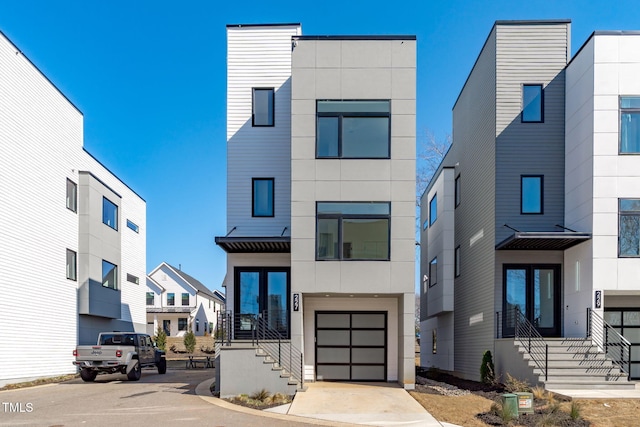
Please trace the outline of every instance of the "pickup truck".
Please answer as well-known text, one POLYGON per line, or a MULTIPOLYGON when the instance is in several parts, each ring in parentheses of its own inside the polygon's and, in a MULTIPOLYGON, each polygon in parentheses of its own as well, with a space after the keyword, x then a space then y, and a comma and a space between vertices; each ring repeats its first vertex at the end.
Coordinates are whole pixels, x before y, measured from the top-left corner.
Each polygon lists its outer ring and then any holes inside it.
POLYGON ((99 373, 114 373, 119 372, 126 375, 130 381, 140 380, 142 367, 156 367, 159 374, 166 374, 166 363, 165 352, 155 346, 149 335, 131 332, 103 332, 99 334, 97 344, 92 346, 87 345, 77 346, 73 353, 77 359, 72 363, 80 368, 80 375, 84 382, 93 382, 99 373))

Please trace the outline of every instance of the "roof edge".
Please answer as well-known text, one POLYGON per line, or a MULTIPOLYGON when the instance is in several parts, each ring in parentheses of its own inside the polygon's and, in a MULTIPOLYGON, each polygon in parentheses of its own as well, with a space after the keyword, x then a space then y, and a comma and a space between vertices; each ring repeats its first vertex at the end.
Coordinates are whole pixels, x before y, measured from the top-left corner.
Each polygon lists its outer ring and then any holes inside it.
POLYGON ((276 27, 281 26, 285 27, 292 26, 301 26, 301 23, 266 23, 264 24, 228 24, 227 23, 226 28, 234 28, 255 27, 276 27))
POLYGON ((314 35, 300 35, 296 36, 292 36, 292 40, 347 40, 354 41, 377 40, 415 40, 417 39, 416 35, 314 35))

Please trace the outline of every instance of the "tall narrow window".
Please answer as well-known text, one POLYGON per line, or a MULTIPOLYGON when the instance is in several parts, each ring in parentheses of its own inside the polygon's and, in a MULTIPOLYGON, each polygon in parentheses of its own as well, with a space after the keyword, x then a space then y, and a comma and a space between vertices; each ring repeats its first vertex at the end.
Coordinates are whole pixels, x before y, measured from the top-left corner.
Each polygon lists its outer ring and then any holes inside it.
POLYGON ((188 306, 189 304, 189 293, 182 293, 182 306, 188 306))
POLYGON ((146 292, 146 305, 152 306, 154 303, 155 296, 154 292, 146 292))
POLYGON ((252 195, 252 217, 274 217, 274 178, 253 178, 252 181, 253 190, 252 195))
POLYGON ((521 214, 543 214, 543 175, 526 176, 524 174, 521 178, 521 214))
POLYGON ((167 305, 170 306, 174 306, 175 304, 175 293, 167 293, 167 305))
POLYGON ((636 154, 640 153, 640 96, 628 96, 624 97, 620 97, 620 143, 619 152, 623 154, 636 154))
POLYGON ((522 101, 522 105, 521 122, 543 122, 543 88, 541 84, 523 84, 522 101))
POLYGON ((66 275, 67 279, 77 281, 77 252, 67 249, 66 254, 66 275))
POLYGON ((431 260, 431 261, 429 265, 429 287, 431 287, 437 284, 437 257, 436 257, 431 260))
POLYGON ((619 245, 619 257, 636 257, 640 256, 640 199, 619 199, 619 233, 618 237, 619 245))
POLYGON ((107 288, 114 289, 114 290, 118 289, 117 284, 117 266, 105 260, 102 260, 102 286, 107 288))
POLYGON ((118 230, 118 207, 113 203, 105 197, 103 197, 103 223, 108 226, 114 229, 114 230, 118 230))
POLYGON ((456 277, 460 276, 460 246, 455 247, 454 258, 454 276, 456 277))
POLYGON ((455 207, 458 207, 460 203, 461 199, 461 184, 460 175, 458 175, 455 180, 455 190, 454 188, 455 194, 455 207))
POLYGON ((436 222, 437 218, 437 194, 435 194, 431 200, 429 204, 429 224, 430 226, 434 224, 436 222))
POLYGON ((67 178, 66 187, 66 207, 73 212, 77 212, 77 184, 67 178))
POLYGON ((274 88, 253 88, 252 99, 252 126, 256 127, 265 126, 274 126, 274 88))

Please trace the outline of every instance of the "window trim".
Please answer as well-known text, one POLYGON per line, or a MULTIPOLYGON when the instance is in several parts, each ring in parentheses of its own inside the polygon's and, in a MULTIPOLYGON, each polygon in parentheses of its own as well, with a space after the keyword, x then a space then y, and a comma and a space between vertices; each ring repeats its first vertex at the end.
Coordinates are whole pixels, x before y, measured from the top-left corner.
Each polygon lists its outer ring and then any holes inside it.
POLYGON ((437 212, 437 191, 430 200, 429 203, 429 213, 428 211, 429 217, 428 216, 429 223, 429 227, 433 226, 437 220, 438 217, 437 212), (435 200, 435 209, 433 209, 432 205, 435 200))
POLYGON ((640 155, 640 151, 622 151, 622 119, 623 111, 629 113, 636 113, 640 114, 640 108, 631 107, 625 108, 622 107, 622 102, 623 98, 640 98, 640 95, 619 95, 618 109, 619 117, 618 123, 619 127, 618 132, 618 155, 640 155))
POLYGON ((118 205, 114 203, 110 200, 107 197, 103 196, 102 213, 102 223, 115 230, 116 231, 118 231, 119 213, 119 209, 118 205), (113 226, 108 224, 105 220, 105 202, 110 204, 114 206, 115 208, 115 217, 113 226))
POLYGON ((315 217, 316 223, 316 227, 314 239, 315 241, 315 261, 348 261, 390 261, 391 255, 391 202, 371 201, 359 201, 355 202, 335 201, 316 201, 316 213, 315 217), (387 246, 387 258, 378 258, 374 259, 362 258, 344 258, 343 251, 343 232, 342 219, 388 219, 387 246), (338 253, 336 258, 319 258, 318 225, 319 219, 338 219, 338 253), (323 203, 359 204, 386 204, 389 206, 388 215, 374 214, 346 214, 342 213, 336 214, 318 214, 318 204, 323 203))
POLYGON ((382 159, 382 160, 391 158, 391 99, 316 99, 315 130, 315 159, 322 159, 382 159), (343 157, 342 152, 342 133, 343 121, 344 117, 349 118, 367 117, 374 118, 388 118, 387 149, 387 155, 384 157, 343 157), (334 117, 338 118, 338 152, 337 156, 318 156, 318 125, 320 117, 334 117), (387 102, 389 105, 389 113, 375 112, 318 112, 318 102, 387 102))
MULTIPOLYGON (((621 208, 621 200, 640 200, 640 198, 618 198, 618 217, 617 244, 618 258, 640 258, 640 252, 638 255, 628 254, 621 254, 621 247, 620 243, 621 239, 621 229, 620 229, 622 221, 621 220, 622 216, 636 216, 640 218, 640 211, 623 211, 621 208)), ((638 231, 640 235, 640 227, 638 231)))
POLYGON ((66 251, 67 258, 66 259, 66 265, 67 269, 66 273, 66 277, 68 280, 77 281, 77 252, 67 248, 66 251), (72 258, 73 262, 73 268, 71 272, 69 270, 69 254, 73 254, 72 258))
POLYGON ((75 182, 68 178, 66 180, 66 199, 67 209, 77 214, 78 196, 78 186, 75 182), (70 198, 69 189, 70 189, 69 184, 71 184, 74 190, 73 197, 74 198, 70 198), (71 208, 70 204, 70 200, 73 202, 71 208))
POLYGON ((252 127, 275 127, 275 87, 252 87, 251 117, 252 127), (255 124, 255 91, 271 91, 271 103, 272 119, 270 124, 255 124))
POLYGON ((454 252, 454 277, 456 278, 460 276, 461 272, 461 246, 459 245, 455 247, 454 252))
POLYGON ((438 270, 437 265, 438 263, 437 258, 439 257, 435 256, 429 263, 429 288, 433 287, 433 286, 437 285, 438 275, 438 270), (432 267, 434 267, 435 265, 435 272, 432 272, 432 267))
POLYGON ((544 85, 541 83, 523 83, 521 87, 521 114, 520 112, 521 123, 544 123, 544 85), (524 93, 525 87, 540 87, 540 99, 541 97, 540 104, 541 102, 540 109, 540 120, 525 120, 524 115, 525 110, 524 99, 524 93))
POLYGON ((544 215, 544 175, 536 174, 523 174, 520 178, 520 212, 521 215, 544 215), (524 208, 524 178, 540 178, 540 208, 539 212, 524 212, 523 208, 524 208))
POLYGON ((252 177, 252 186, 251 190, 252 198, 252 208, 251 206, 252 213, 252 217, 259 218, 271 218, 275 217, 275 178, 271 177, 252 177), (271 181, 271 215, 257 215, 255 211, 256 205, 255 190, 255 186, 258 181, 271 181))
POLYGON ((456 208, 460 205, 461 199, 461 187, 460 174, 458 174, 455 179, 454 182, 454 208, 456 208))

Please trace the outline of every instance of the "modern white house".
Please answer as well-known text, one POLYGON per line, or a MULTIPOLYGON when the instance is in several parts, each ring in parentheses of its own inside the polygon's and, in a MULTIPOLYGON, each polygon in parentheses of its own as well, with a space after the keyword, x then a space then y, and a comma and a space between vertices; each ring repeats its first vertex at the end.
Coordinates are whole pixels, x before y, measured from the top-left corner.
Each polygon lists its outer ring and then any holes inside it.
POLYGON ((154 336, 160 326, 168 336, 183 336, 190 328, 197 337, 210 334, 215 330, 218 314, 224 310, 224 295, 218 290, 211 290, 196 279, 181 270, 164 262, 147 275, 146 311, 147 315, 147 334, 154 336))
POLYGON ((99 332, 105 330, 125 330, 146 331, 145 286, 139 282, 146 276, 146 203, 140 196, 83 148, 83 115, 4 34, 0 34, 0 173, 0 292, 3 296, 0 305, 3 320, 0 326, 0 385, 76 372, 72 352, 77 344, 94 344, 99 332))
POLYGON ((280 387, 260 372, 265 354, 284 369, 288 384, 294 389, 304 381, 391 381, 412 389, 415 382, 414 345, 415 167, 416 36, 303 36, 299 24, 271 25, 228 25, 227 30, 227 235, 216 237, 216 243, 227 252, 225 343, 220 352, 217 387, 222 397, 266 388, 276 392, 280 387), (256 335, 287 340, 286 356, 267 346, 243 348, 241 340, 254 340, 256 335))
POLYGON ((640 81, 640 34, 635 32, 595 32, 570 59, 570 20, 496 21, 453 107, 453 143, 421 199, 421 366, 440 368, 470 379, 479 380, 483 351, 492 350, 498 374, 511 373, 551 388, 610 387, 634 387, 626 380, 640 378, 640 226, 640 81))

